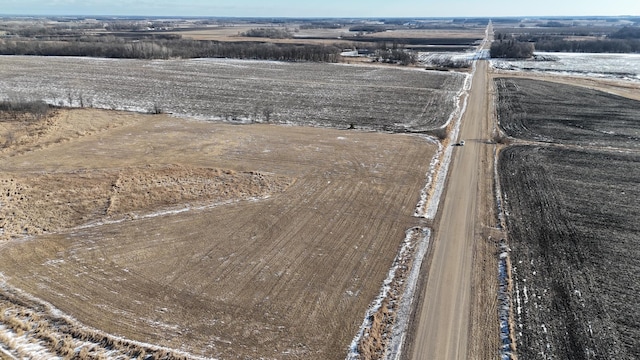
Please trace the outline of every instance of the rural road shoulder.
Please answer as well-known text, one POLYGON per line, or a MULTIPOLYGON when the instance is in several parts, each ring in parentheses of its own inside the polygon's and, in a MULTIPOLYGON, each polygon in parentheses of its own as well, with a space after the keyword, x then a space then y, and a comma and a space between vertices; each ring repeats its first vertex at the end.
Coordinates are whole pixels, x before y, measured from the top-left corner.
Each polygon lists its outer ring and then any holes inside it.
POLYGON ((465 145, 455 149, 444 197, 434 228, 435 232, 431 261, 428 270, 428 276, 421 303, 417 304, 417 320, 413 343, 412 359, 466 359, 469 334, 469 323, 474 236, 479 204, 478 182, 481 171, 481 149, 489 138, 487 122, 487 61, 478 61, 466 110, 463 116, 459 138, 465 140, 465 145))

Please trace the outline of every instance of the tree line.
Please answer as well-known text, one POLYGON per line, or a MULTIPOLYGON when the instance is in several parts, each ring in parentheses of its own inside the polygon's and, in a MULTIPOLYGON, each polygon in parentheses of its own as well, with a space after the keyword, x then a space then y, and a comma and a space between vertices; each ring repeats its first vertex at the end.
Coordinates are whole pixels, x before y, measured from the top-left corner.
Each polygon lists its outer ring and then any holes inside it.
POLYGON ((536 50, 550 52, 566 52, 589 53, 636 53, 640 52, 640 40, 632 39, 614 39, 592 40, 571 41, 560 39, 540 39, 535 44, 536 50))
POLYGON ((497 57, 513 57, 511 56, 500 56, 507 52, 516 53, 524 49, 524 45, 519 44, 532 43, 536 51, 557 52, 607 53, 640 53, 640 27, 634 26, 627 26, 610 33, 604 37, 599 37, 595 39, 573 40, 567 40, 566 37, 575 34, 574 28, 569 28, 565 31, 554 34, 531 32, 533 33, 513 35, 502 32, 496 33, 495 38, 496 40, 492 46, 491 52, 491 56, 494 57, 494 49, 497 57))
POLYGON ((105 41, 94 37, 86 38, 82 41, 48 41, 26 40, 0 40, 0 55, 76 56, 143 59, 196 58, 227 58, 292 61, 338 62, 341 49, 335 46, 308 44, 279 44, 255 42, 222 42, 202 40, 174 39, 152 39, 125 41, 105 41))
POLYGON ((622 39, 640 39, 640 27, 638 26, 626 26, 622 28, 613 33, 608 36, 609 38, 622 39))
POLYGON ((534 51, 534 47, 533 43, 520 41, 514 39, 504 40, 501 39, 493 42, 490 48, 490 56, 493 58, 529 58, 533 56, 534 51))
POLYGON ((289 30, 285 28, 256 28, 245 31, 247 32, 240 33, 242 36, 249 37, 269 38, 274 39, 279 39, 292 38, 293 34, 289 30))
POLYGON ((405 65, 415 64, 417 61, 417 56, 415 52, 411 51, 406 51, 403 49, 394 48, 394 49, 385 49, 376 50, 374 59, 386 63, 391 63, 396 64, 405 65))

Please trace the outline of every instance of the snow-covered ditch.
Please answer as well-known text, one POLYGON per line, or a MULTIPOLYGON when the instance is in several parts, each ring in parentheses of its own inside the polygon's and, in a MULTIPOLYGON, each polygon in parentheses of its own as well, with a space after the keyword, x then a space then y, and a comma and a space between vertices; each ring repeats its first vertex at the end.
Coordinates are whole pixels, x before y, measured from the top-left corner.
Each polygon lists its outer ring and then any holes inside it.
POLYGON ((423 240, 418 243, 410 273, 405 281, 405 289, 400 301, 396 316, 396 320, 393 327, 391 340, 388 347, 386 360, 399 360, 402 354, 402 349, 409 324, 409 319, 413 303, 415 297, 415 293, 422 263, 428 249, 431 231, 427 228, 422 228, 423 240))
MULTIPOLYGON (((414 213, 415 217, 423 217, 429 219, 434 219, 438 208, 441 196, 443 192, 453 151, 453 147, 439 145, 439 149, 434 156, 431 162, 425 186, 421 192, 421 198, 414 213)), ((456 107, 454 111, 448 119, 444 127, 450 127, 451 129, 444 144, 452 144, 457 140, 459 132, 462 117, 467 107, 468 94, 471 87, 473 76, 476 70, 476 65, 474 62, 472 73, 466 77, 463 87, 456 95, 456 107)))
MULTIPOLYGON (((431 231, 427 228, 415 228, 407 230, 405 240, 382 286, 379 294, 368 309, 362 324, 357 334, 352 341, 346 359, 350 360, 363 359, 363 349, 366 345, 368 336, 381 336, 377 343, 381 342, 385 345, 373 350, 383 352, 375 354, 389 360, 396 360, 401 358, 405 337, 409 324, 409 320, 422 261, 428 249, 431 231), (373 331, 371 326, 378 326, 379 314, 387 310, 391 315, 385 314, 385 318, 391 318, 391 320, 385 320, 386 328, 378 331, 373 331), (415 241, 417 231, 420 231, 419 242, 415 241), (412 260, 407 264, 407 258, 412 260), (398 276, 399 270, 403 270, 398 276)), ((453 146, 444 146, 438 141, 439 148, 430 163, 426 184, 421 193, 421 197, 415 211, 414 216, 430 219, 435 218, 446 179, 453 151, 453 146)), ((456 107, 449 117, 444 127, 451 129, 443 144, 452 144, 457 140, 462 117, 466 109, 468 97, 476 67, 474 62, 471 74, 466 76, 462 89, 455 96, 456 107)))
POLYGON ((362 324, 358 332, 351 343, 346 359, 353 360, 363 359, 361 348, 366 339, 375 335, 372 329, 376 315, 383 309, 383 305, 388 307, 391 320, 382 324, 383 328, 375 332, 382 334, 382 338, 376 341, 386 343, 382 348, 385 359, 392 360, 399 359, 408 325, 421 265, 428 248, 431 231, 427 228, 413 228, 406 231, 405 239, 381 288, 379 294, 374 300, 367 311, 362 324))
POLYGON ((500 337, 501 343, 500 356, 502 360, 510 360, 514 359, 514 344, 512 322, 512 305, 510 285, 511 280, 510 271, 511 269, 509 253, 509 249, 506 242, 502 241, 500 245, 500 249, 498 267, 499 288, 498 293, 498 306, 500 330, 500 337))
POLYGON ((30 337, 28 333, 24 333, 20 335, 1 324, 0 325, 0 344, 2 344, 4 348, 4 353, 15 359, 27 359, 31 358, 40 359, 62 359, 62 358, 51 353, 44 345, 30 337))

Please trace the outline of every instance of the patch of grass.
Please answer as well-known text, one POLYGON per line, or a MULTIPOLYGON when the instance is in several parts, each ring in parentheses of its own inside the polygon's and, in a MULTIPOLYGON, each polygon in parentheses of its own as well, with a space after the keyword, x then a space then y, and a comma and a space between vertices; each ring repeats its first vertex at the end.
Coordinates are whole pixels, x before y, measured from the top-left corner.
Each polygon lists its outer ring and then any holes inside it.
POLYGON ((12 100, 5 100, 0 102, 0 112, 4 112, 6 116, 0 116, 0 121, 7 120, 17 120, 21 119, 21 115, 30 114, 34 119, 39 119, 47 115, 51 108, 48 104, 43 101, 34 101, 12 100))

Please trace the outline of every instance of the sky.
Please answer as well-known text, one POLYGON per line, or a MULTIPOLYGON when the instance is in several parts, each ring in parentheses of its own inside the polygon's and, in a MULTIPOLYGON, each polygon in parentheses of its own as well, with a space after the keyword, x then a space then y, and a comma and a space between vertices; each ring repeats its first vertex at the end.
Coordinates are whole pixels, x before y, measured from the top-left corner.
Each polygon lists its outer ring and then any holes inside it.
POLYGON ((537 0, 533 1, 501 0, 326 0, 312 1, 290 0, 0 0, 0 14, 11 15, 119 15, 152 16, 273 17, 492 17, 515 16, 610 16, 625 15, 640 16, 640 0, 537 0))

